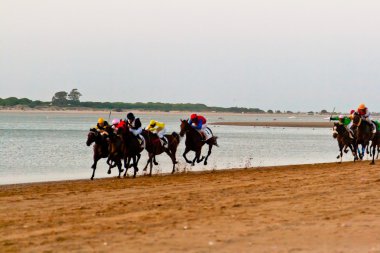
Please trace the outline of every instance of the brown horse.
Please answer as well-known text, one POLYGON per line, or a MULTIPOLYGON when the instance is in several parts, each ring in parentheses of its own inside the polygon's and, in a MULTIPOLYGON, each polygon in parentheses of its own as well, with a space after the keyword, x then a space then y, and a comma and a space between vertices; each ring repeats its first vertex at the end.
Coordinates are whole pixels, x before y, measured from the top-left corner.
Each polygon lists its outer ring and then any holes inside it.
POLYGON ((366 149, 372 137, 372 133, 370 124, 366 120, 362 120, 361 116, 359 114, 355 113, 353 119, 353 124, 351 128, 354 131, 356 139, 356 143, 358 148, 359 158, 362 160, 364 156, 364 152, 369 153, 368 149, 366 149), (362 148, 361 152, 358 146, 359 145, 359 143, 362 147, 362 148))
POLYGON ((357 154, 357 150, 356 141, 355 139, 350 138, 350 135, 348 131, 344 125, 337 122, 335 124, 334 122, 333 133, 333 138, 337 139, 340 152, 340 153, 337 157, 338 160, 340 157, 340 162, 342 162, 343 152, 343 150, 346 154, 348 152, 347 148, 350 148, 354 157, 354 161, 358 160, 357 154))
POLYGON ((125 169, 124 177, 126 177, 128 169, 128 168, 133 167, 134 169, 134 173, 133 177, 135 178, 138 171, 138 163, 140 159, 141 155, 141 153, 144 149, 135 135, 129 131, 129 128, 126 128, 125 132, 120 129, 119 133, 121 136, 123 140, 124 146, 124 166, 126 170, 125 169), (130 164, 131 159, 132 160, 132 164, 130 166, 130 164))
POLYGON ((377 131, 373 139, 372 138, 371 149, 372 160, 370 164, 373 165, 375 164, 375 159, 376 151, 377 149, 377 154, 376 159, 378 159, 380 151, 380 135, 379 131, 377 131))
POLYGON ((207 161, 209 156, 210 156, 213 145, 218 146, 217 141, 217 136, 212 137, 206 141, 204 141, 200 133, 195 129, 188 123, 188 120, 179 120, 181 121, 180 128, 180 136, 183 137, 186 133, 185 147, 186 145, 183 155, 187 163, 191 163, 193 167, 195 164, 195 162, 199 163, 203 161, 204 158, 204 165, 207 165, 207 161), (200 157, 201 155, 201 150, 203 146, 205 143, 209 145, 207 156, 205 158, 204 156, 200 157), (190 151, 194 151, 195 153, 195 157, 194 157, 193 161, 188 160, 186 156, 186 154, 190 151))
POLYGON ((159 137, 155 134, 149 131, 145 130, 144 129, 141 135, 144 137, 145 141, 145 149, 146 149, 148 153, 148 157, 149 157, 146 165, 144 169, 145 172, 149 163, 150 165, 150 171, 149 175, 152 175, 153 161, 154 163, 155 156, 160 154, 164 152, 171 158, 173 166, 172 171, 172 175, 175 171, 175 164, 177 164, 176 157, 176 153, 180 140, 180 136, 175 132, 169 135, 169 134, 165 135, 166 138, 168 142, 168 146, 167 148, 162 145, 159 137))
POLYGON ((119 173, 118 177, 119 179, 121 174, 124 170, 120 167, 122 167, 122 163, 121 161, 124 157, 124 153, 125 147, 124 142, 121 136, 116 134, 113 131, 109 132, 109 153, 107 161, 107 163, 109 166, 108 174, 111 174, 111 169, 117 166, 118 168, 119 173))
POLYGON ((95 128, 91 128, 89 132, 87 138, 86 145, 89 146, 93 143, 95 143, 93 147, 93 158, 94 162, 92 166, 91 167, 93 170, 92 177, 91 175, 91 180, 93 180, 95 173, 97 162, 102 158, 107 158, 109 154, 108 146, 108 142, 105 137, 98 132, 95 128))

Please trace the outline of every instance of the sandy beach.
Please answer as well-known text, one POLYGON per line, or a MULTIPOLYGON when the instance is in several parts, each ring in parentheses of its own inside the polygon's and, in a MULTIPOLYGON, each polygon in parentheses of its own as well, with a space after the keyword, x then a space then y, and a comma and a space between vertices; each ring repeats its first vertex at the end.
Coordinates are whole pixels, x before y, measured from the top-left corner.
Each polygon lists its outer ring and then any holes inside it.
POLYGON ((66 181, 0 186, 0 252, 7 252, 176 252, 380 252, 380 165, 370 166, 368 161, 355 163, 303 165, 186 173, 129 179, 109 179, 66 181))

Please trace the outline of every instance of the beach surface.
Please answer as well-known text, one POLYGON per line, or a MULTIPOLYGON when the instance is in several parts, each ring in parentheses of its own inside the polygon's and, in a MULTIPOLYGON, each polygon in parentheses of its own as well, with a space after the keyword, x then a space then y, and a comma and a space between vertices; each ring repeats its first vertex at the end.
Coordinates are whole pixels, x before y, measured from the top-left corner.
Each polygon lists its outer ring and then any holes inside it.
POLYGON ((368 160, 356 163, 295 165, 218 171, 192 172, 131 179, 105 179, 50 182, 0 186, 0 252, 213 252, 380 252, 380 163, 371 167, 368 160))

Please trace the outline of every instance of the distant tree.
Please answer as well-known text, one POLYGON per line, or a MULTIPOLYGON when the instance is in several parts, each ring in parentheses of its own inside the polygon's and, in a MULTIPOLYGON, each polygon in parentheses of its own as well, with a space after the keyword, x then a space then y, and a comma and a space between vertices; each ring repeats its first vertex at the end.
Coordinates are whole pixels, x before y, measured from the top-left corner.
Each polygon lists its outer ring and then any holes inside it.
POLYGON ((280 110, 276 110, 275 114, 276 113, 277 114, 281 114, 282 112, 280 110))
POLYGON ((293 112, 288 110, 288 111, 285 112, 288 114, 293 114, 293 112))
POLYGON ((273 110, 268 110, 267 113, 272 114, 273 114, 273 110))
POLYGON ((328 114, 328 111, 326 110, 321 110, 320 114, 328 114))
POLYGON ((52 99, 52 104, 55 105, 60 106, 64 106, 68 104, 68 100, 67 99, 68 93, 64 91, 58 91, 60 92, 56 92, 52 99))
POLYGON ((75 88, 76 89, 72 89, 70 93, 67 95, 68 99, 71 104, 75 105, 80 103, 80 96, 82 96, 82 94, 75 88))

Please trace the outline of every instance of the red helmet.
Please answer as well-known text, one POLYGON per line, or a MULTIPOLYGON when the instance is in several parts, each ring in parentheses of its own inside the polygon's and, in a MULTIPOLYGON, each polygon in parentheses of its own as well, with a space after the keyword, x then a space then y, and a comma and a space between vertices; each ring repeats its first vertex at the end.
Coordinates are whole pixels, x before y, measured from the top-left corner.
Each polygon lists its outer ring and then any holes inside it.
POLYGON ((352 110, 351 109, 350 114, 352 114, 356 111, 354 110, 352 110))
POLYGON ((197 114, 191 114, 190 118, 191 120, 195 120, 197 118, 197 114))

